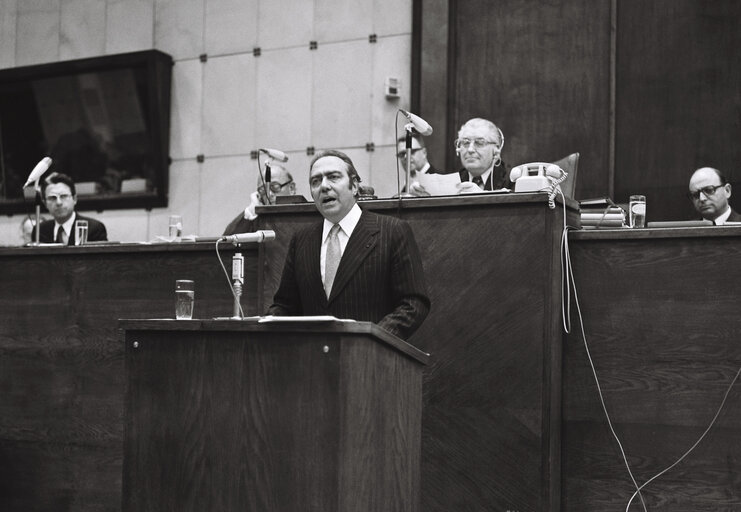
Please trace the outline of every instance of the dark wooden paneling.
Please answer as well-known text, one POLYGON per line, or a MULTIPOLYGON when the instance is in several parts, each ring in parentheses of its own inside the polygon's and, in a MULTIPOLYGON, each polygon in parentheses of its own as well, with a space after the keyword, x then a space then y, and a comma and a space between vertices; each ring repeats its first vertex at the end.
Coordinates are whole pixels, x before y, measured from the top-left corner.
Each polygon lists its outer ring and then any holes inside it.
MULTIPOLYGON (((403 218, 410 223, 421 252, 432 303, 431 313, 409 342, 432 355, 431 364, 425 370, 422 434, 422 511, 491 510, 548 511, 558 508, 560 487, 559 429, 560 423, 560 320, 558 308, 558 248, 562 223, 562 209, 550 210, 543 195, 491 196, 407 200, 399 212, 396 201, 363 202, 362 207, 403 218)), ((292 231, 320 218, 311 204, 280 216, 260 216, 263 227, 280 231, 279 242, 264 246, 266 304, 277 286, 292 231)))
POLYGON ((421 21, 412 28, 420 33, 418 37, 415 32, 414 36, 421 39, 420 55, 412 55, 413 62, 419 61, 419 69, 413 68, 412 72, 418 71, 420 75, 418 90, 413 90, 412 107, 434 127, 433 134, 425 139, 428 152, 428 158, 432 166, 438 169, 445 169, 447 155, 455 136, 448 132, 447 115, 452 98, 448 91, 448 45, 450 37, 448 23, 448 0, 414 0, 414 5, 420 4, 421 21))
MULTIPOLYGON (((567 2, 544 2, 537 0, 458 0, 419 0, 422 4, 419 109, 437 131, 428 140, 433 164, 450 169, 460 167, 451 144, 461 123, 473 116, 489 118, 502 127, 506 142, 502 157, 510 165, 536 160, 552 161, 578 150, 581 156, 575 197, 592 197, 611 193, 620 203, 636 192, 648 195, 648 220, 697 218, 685 194, 691 172, 702 165, 720 168, 738 190, 741 184, 741 62, 741 5, 735 0, 704 1, 700 0, 574 0, 567 2), (610 43, 614 22, 615 44, 610 43)), ((735 194, 730 203, 741 210, 741 194, 735 194)))
MULTIPOLYGON (((483 117, 492 120, 503 130, 505 137, 504 160, 511 165, 532 161, 553 161, 576 151, 581 153, 576 197, 586 197, 607 193, 609 160, 610 1, 578 0, 552 3, 535 0, 464 0, 452 3, 450 26, 454 32, 448 71, 453 76, 448 93, 452 99, 448 116, 448 131, 454 137, 461 124, 471 117, 483 117)), ((447 166, 459 167, 450 139, 447 166)))
POLYGON ((257 326, 249 333, 241 325, 223 321, 220 329, 170 330, 166 324, 156 331, 127 329, 127 372, 129 379, 124 477, 124 510, 232 511, 379 510, 416 512, 418 508, 422 371, 419 363, 368 335, 359 335, 330 329, 324 332, 285 332, 257 326))
MULTIPOLYGON (((212 246, 187 244, 180 247, 125 246, 41 249, 8 249, 0 251, 0 438, 0 509, 11 511, 71 510, 82 511, 119 510, 121 505, 124 376, 123 349, 117 333, 118 317, 174 318, 174 280, 189 277, 196 281, 196 317, 231 316, 233 299, 212 246)), ((253 313, 256 289, 256 251, 247 252, 244 306, 253 313)), ((233 251, 222 251, 228 261, 233 251)))
MULTIPOLYGON (((572 241, 571 252, 589 347, 612 421, 622 443, 637 481, 641 484, 677 460, 696 441, 710 423, 741 363, 739 300, 737 283, 741 280, 741 234, 733 236, 618 238, 607 235, 572 241)), ((617 446, 608 428, 580 334, 572 334, 564 346, 563 510, 623 510, 634 490, 617 446)), ((741 422, 741 400, 736 383, 712 431, 683 462, 647 487, 644 494, 649 510, 694 511, 737 511, 741 489, 741 440, 738 429, 741 422)), ((636 501, 630 510, 641 510, 636 501)))
MULTIPOLYGON (((741 63, 741 4, 736 0, 660 0, 648 2, 640 0, 621 0, 618 4, 617 37, 616 160, 615 199, 625 202, 630 194, 640 193, 647 196, 647 214, 649 221, 698 217, 685 195, 691 173, 698 167, 711 166, 724 170, 737 189, 741 187, 741 63)), ((738 196, 731 200, 738 207, 741 203, 738 196)))

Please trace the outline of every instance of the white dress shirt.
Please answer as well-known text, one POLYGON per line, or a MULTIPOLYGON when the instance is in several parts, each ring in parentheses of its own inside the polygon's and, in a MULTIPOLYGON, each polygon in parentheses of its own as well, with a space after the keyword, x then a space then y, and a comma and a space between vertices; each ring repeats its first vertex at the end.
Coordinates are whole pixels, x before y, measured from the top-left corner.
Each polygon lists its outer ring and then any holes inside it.
POLYGON ((731 214, 732 210, 730 206, 728 206, 724 213, 719 216, 714 220, 714 224, 717 225, 724 225, 727 221, 729 217, 731 214))
POLYGON ((65 243, 69 241, 72 231, 76 217, 76 212, 73 212, 69 219, 62 224, 61 225, 55 221, 54 231, 53 236, 53 240, 56 242, 58 231, 62 227, 66 236, 65 243))
MULTIPOLYGON (((356 202, 346 216, 339 222, 340 228, 338 232, 338 237, 340 244, 341 255, 344 254, 345 249, 352 233, 359 222, 362 211, 356 202)), ((324 282, 325 277, 326 257, 329 233, 334 224, 324 218, 320 261, 322 282, 324 282)))

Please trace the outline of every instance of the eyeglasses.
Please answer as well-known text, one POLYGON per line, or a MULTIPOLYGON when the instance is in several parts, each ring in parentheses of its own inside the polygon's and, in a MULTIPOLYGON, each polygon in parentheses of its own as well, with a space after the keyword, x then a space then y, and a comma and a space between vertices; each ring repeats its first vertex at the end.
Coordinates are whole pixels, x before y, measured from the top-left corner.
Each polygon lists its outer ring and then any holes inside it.
MULTIPOLYGON (((282 184, 276 181, 271 181, 269 184, 270 190, 274 193, 279 193, 284 187, 293 183, 293 179, 288 181, 282 184)), ((260 185, 260 190, 264 192, 264 187, 260 185)))
MULTIPOLYGON (((406 158, 407 154, 407 150, 402 150, 398 152, 397 153, 397 158, 401 159, 406 158)), ((413 148, 411 149, 411 153, 412 155, 423 148, 419 147, 421 148, 413 148)))
POLYGON ((46 196, 46 201, 49 202, 53 202, 60 201, 64 202, 72 198, 72 194, 67 194, 53 195, 54 194, 46 196))
POLYGON ((704 194, 706 197, 710 197, 714 195, 717 189, 724 187, 726 185, 722 184, 721 185, 704 187, 694 192, 689 192, 687 195, 691 200, 696 201, 700 199, 700 193, 704 194))
POLYGON ((465 149, 469 148, 472 143, 475 149, 482 149, 488 145, 493 144, 498 146, 498 143, 494 141, 489 141, 483 138, 476 138, 474 139, 465 138, 461 139, 456 139, 454 142, 456 149, 465 149))

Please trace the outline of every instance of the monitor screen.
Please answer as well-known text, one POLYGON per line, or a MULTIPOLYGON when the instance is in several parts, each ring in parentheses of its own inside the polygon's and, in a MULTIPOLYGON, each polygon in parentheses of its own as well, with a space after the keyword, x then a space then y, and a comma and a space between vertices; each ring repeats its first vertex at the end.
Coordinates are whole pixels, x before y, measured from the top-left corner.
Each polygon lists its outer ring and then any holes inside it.
POLYGON ((33 168, 45 156, 51 157, 52 164, 46 174, 57 172, 68 174, 76 183, 79 210, 95 210, 167 206, 167 174, 169 163, 169 140, 171 57, 155 50, 124 54, 0 70, 0 213, 30 212, 34 193, 22 188, 33 168))

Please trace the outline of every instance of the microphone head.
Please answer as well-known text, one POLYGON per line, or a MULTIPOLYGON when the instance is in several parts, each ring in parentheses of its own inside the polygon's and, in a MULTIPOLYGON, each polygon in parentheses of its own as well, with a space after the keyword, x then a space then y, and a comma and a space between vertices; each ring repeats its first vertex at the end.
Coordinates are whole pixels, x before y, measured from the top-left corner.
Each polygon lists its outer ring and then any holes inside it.
POLYGON ((432 134, 433 130, 431 126, 425 120, 418 116, 402 109, 398 109, 411 123, 414 128, 420 135, 424 136, 428 136, 432 134))
POLYGON ((259 151, 263 152, 275 160, 282 162, 287 162, 288 156, 282 151, 276 149, 266 148, 260 148, 259 151))
POLYGON ((41 177, 49 168, 52 163, 52 159, 49 157, 44 157, 34 168, 29 175, 27 181, 22 188, 25 188, 33 184, 38 181, 41 177))

